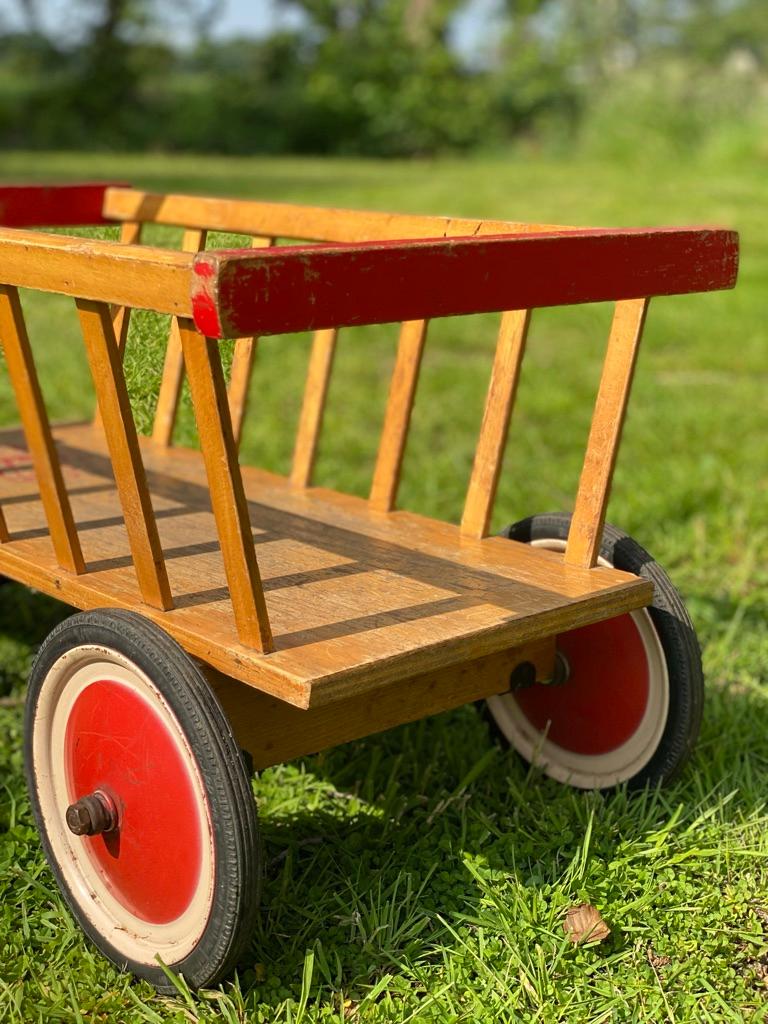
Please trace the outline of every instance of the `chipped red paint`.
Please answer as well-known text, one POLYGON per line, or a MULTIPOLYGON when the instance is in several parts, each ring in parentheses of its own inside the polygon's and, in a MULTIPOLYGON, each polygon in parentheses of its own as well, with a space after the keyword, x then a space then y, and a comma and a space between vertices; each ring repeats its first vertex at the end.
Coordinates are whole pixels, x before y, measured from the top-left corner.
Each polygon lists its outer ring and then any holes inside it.
POLYGON ((219 337, 219 327, 218 314, 215 296, 215 268, 206 263, 193 263, 192 303, 194 320, 198 330, 207 337, 219 337))
POLYGON ((0 185, 0 225, 8 227, 41 227, 91 225, 114 223, 104 218, 102 211, 105 191, 115 183, 89 183, 79 184, 26 186, 0 185))
POLYGON ((196 255, 193 282, 193 305, 197 327, 209 337, 231 337, 288 332, 466 314, 715 290, 734 287, 738 264, 738 235, 732 231, 710 228, 665 228, 661 229, 581 230, 523 235, 287 247, 210 251, 196 255))

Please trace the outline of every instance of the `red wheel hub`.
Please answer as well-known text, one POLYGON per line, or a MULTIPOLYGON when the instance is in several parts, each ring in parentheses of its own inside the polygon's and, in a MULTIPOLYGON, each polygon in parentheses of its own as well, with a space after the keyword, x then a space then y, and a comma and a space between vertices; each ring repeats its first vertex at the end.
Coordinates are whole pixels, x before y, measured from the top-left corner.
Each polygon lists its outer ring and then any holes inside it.
POLYGON ((78 695, 67 723, 65 738, 65 770, 71 803, 96 790, 107 791, 118 807, 118 829, 82 839, 114 897, 135 916, 154 924, 165 924, 178 918, 188 908, 199 882, 202 856, 202 838, 198 797, 195 792, 189 766, 178 747, 168 723, 149 702, 124 683, 105 679, 90 684, 78 695))
POLYGON ((626 743, 639 727, 647 705, 649 689, 649 665, 644 643, 637 626, 630 613, 559 635, 558 648, 567 661, 570 671, 567 681, 560 685, 540 684, 514 692, 515 699, 528 720, 552 742, 573 753, 594 756, 607 753, 626 743))

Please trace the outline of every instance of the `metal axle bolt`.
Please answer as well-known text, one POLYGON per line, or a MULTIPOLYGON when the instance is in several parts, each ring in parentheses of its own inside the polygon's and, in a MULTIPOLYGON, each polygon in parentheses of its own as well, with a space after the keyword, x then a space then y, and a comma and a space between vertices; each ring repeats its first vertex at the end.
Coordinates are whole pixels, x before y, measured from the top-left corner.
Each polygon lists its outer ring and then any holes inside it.
POLYGON ((117 827, 118 822, 117 809, 113 800, 108 794, 100 790, 96 790, 92 793, 81 798, 67 808, 66 815, 67 826, 73 834, 80 836, 90 836, 112 831, 117 827))

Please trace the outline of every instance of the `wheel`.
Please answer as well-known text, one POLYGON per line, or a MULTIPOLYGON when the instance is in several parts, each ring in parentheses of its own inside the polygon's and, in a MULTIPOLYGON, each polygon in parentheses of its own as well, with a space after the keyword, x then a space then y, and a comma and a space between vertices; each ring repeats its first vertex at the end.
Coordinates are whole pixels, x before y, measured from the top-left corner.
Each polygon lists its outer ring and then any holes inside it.
MULTIPOLYGON (((680 597, 665 572, 636 541, 609 525, 604 528, 599 562, 642 576, 654 583, 654 598, 651 606, 561 634, 557 640, 557 663, 554 681, 518 689, 487 700, 489 718, 503 739, 553 779, 584 789, 610 789, 625 782, 630 789, 669 782, 679 773, 698 737, 703 701, 703 680, 700 652, 693 626, 680 597)), ((509 539, 564 552, 570 524, 570 515, 536 515, 508 527, 503 533, 509 539)))
POLYGON ((31 671, 25 721, 25 758, 29 793, 47 859, 66 900, 83 929, 106 956, 167 992, 172 988, 156 957, 196 988, 213 983, 234 968, 253 931, 258 904, 260 872, 256 809, 246 769, 226 718, 195 663, 166 633, 139 615, 121 610, 98 610, 74 615, 57 626, 42 645, 31 671))

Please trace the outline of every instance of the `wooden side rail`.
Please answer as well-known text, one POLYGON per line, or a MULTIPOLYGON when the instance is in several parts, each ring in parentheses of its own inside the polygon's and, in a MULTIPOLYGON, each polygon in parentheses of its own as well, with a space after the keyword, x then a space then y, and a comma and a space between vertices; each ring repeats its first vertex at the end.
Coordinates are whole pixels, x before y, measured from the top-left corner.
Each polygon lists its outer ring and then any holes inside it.
POLYGON ((532 235, 512 235, 473 239, 436 239, 407 242, 376 242, 365 245, 298 246, 260 250, 221 250, 198 254, 194 260, 193 307, 197 328, 208 337, 235 337, 247 334, 272 334, 486 312, 706 291, 733 287, 737 274, 738 238, 735 232, 708 228, 671 228, 665 229, 588 230, 532 235))
POLYGON ((190 275, 194 254, 175 252, 160 248, 86 239, 3 227, 0 231, 0 280, 3 284, 56 293, 187 317, 191 315, 190 275))
POLYGON ((98 225, 111 223, 115 220, 104 212, 105 194, 112 187, 125 187, 112 182, 54 185, 0 185, 0 225, 19 228, 98 225))
POLYGON ((373 239, 392 240, 485 235, 563 230, 563 226, 510 221, 430 216, 316 207, 301 205, 171 194, 155 194, 120 186, 107 189, 104 198, 103 214, 108 220, 145 222, 184 228, 320 242, 367 242, 373 239))

